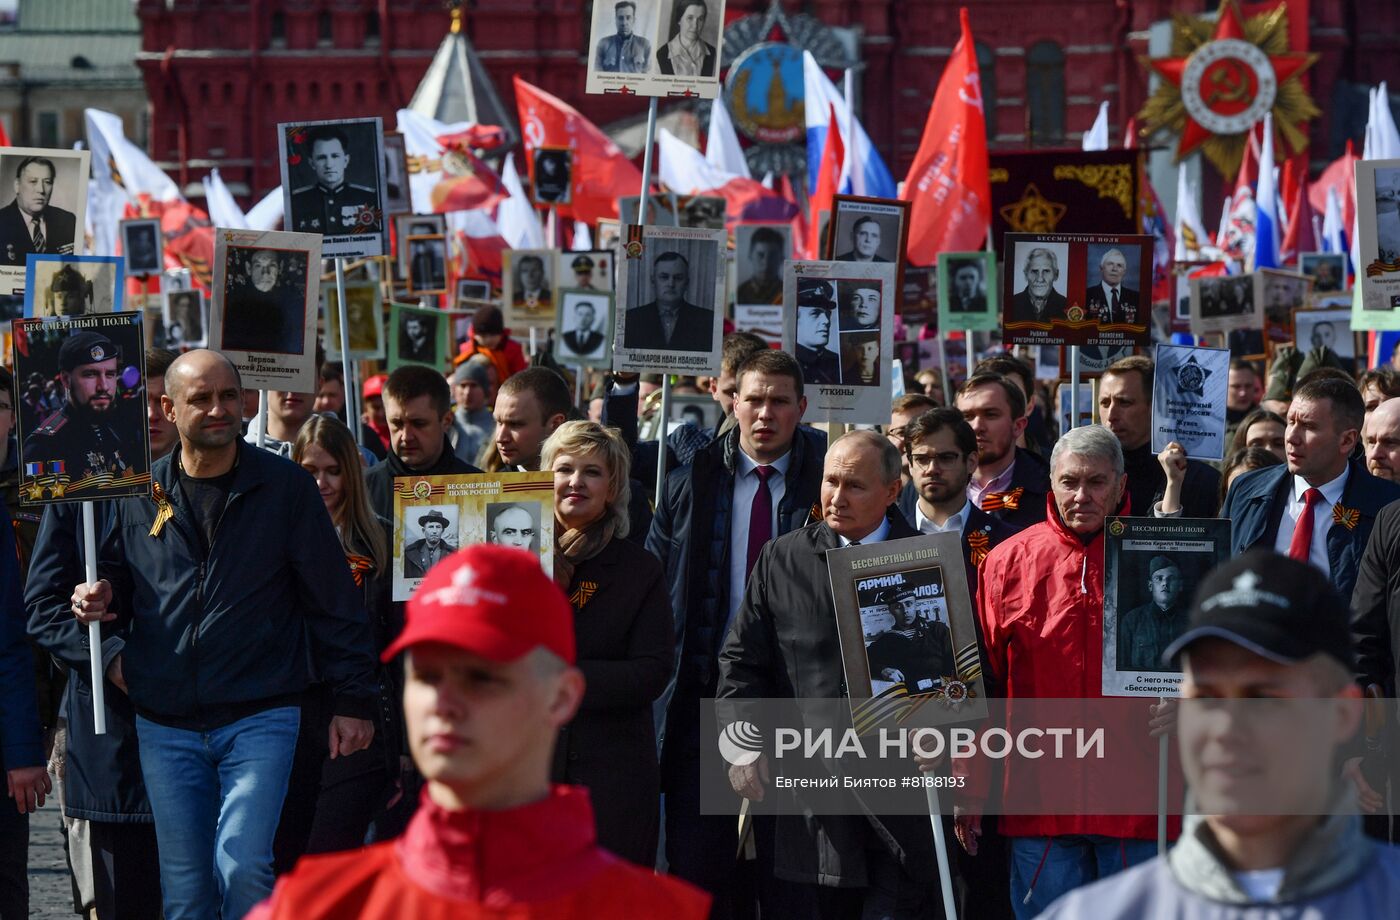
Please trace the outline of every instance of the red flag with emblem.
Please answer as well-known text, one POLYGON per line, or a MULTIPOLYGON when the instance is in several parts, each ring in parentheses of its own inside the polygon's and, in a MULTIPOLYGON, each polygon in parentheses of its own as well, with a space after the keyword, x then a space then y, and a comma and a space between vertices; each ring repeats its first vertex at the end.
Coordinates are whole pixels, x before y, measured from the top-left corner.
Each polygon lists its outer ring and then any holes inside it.
POLYGON ((809 202, 810 211, 809 232, 807 242, 807 256, 810 260, 819 258, 822 244, 821 217, 823 211, 830 212, 840 179, 841 165, 844 159, 844 147, 834 106, 829 106, 829 127, 821 158, 818 176, 814 191, 809 202))
POLYGON ((925 126, 923 137, 905 180, 901 197, 912 203, 906 257, 911 264, 922 266, 935 265, 939 252, 980 249, 991 221, 990 169, 979 72, 968 10, 960 9, 961 36, 942 75, 925 126))
POLYGON ((572 151, 571 202, 557 206, 559 215, 592 224, 602 218, 618 218, 617 198, 639 195, 642 181, 641 172, 606 134, 573 107, 516 76, 514 80, 517 104, 527 156, 542 147, 566 147, 572 151))

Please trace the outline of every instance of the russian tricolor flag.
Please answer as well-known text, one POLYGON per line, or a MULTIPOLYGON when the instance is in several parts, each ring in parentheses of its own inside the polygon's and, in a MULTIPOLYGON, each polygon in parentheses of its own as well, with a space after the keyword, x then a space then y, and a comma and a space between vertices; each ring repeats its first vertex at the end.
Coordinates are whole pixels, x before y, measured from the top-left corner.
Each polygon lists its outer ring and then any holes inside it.
POLYGON ((1279 264, 1279 245, 1281 236, 1274 162, 1274 151, 1271 114, 1265 114, 1259 168, 1259 178, 1255 197, 1257 210, 1256 219, 1256 235, 1254 251, 1254 268, 1277 268, 1279 264))
POLYGON ((804 51, 804 82, 809 194, 814 193, 828 130, 828 121, 833 109, 841 132, 845 152, 838 193, 895 199, 897 185, 864 129, 852 116, 844 98, 824 73, 810 52, 804 51))

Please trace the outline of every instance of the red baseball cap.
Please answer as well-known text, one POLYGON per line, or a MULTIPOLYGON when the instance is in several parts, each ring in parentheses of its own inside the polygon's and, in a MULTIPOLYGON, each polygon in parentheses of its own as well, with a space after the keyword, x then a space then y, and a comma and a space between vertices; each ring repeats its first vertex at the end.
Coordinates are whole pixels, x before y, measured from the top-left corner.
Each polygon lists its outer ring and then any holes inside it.
POLYGON ((388 374, 377 374, 365 379, 362 390, 362 398, 368 398, 382 395, 383 387, 388 378, 388 374))
POLYGON ((547 649, 572 665, 575 660, 573 611, 565 595, 543 571, 538 556, 523 550, 488 544, 465 547, 433 567, 408 602, 405 629, 381 656, 386 662, 408 648, 421 643, 434 642, 456 647, 495 662, 515 661, 538 646, 547 649))

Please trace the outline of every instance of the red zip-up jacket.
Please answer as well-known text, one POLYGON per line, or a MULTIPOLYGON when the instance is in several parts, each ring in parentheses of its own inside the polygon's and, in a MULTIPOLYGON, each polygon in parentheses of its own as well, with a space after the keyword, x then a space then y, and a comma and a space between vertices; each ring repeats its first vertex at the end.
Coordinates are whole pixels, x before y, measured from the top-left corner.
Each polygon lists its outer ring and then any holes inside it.
POLYGON ((279 881, 271 897, 252 911, 246 920, 399 920, 502 920, 596 918, 658 918, 662 920, 703 920, 708 914, 710 896, 685 883, 622 860, 596 845, 592 807, 585 788, 556 785, 545 800, 502 811, 449 812, 432 802, 425 789, 420 808, 401 838, 358 850, 306 858, 279 881))

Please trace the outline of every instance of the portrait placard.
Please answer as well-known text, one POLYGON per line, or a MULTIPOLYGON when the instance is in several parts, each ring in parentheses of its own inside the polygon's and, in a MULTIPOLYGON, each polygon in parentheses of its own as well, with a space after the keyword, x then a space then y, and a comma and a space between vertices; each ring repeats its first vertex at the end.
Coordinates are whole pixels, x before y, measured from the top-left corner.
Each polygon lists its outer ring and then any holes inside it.
MULTIPOLYGON (((1198 347, 1161 343, 1156 346, 1151 411, 1151 450, 1158 454, 1174 441, 1180 444, 1189 458, 1211 461, 1223 461, 1226 449, 1226 410, 1231 352, 1227 349, 1198 347)), ((1135 509, 1146 514, 1147 509, 1135 509)))
POLYGON ((1201 335, 1239 330, 1258 330, 1263 328, 1263 307, 1255 297, 1255 287, 1252 277, 1248 275, 1220 276, 1194 277, 1189 279, 1191 296, 1190 313, 1190 328, 1193 335, 1201 335))
POLYGON ((678 226, 702 229, 724 229, 726 225, 726 203, 724 198, 719 196, 693 195, 682 195, 677 198, 678 226))
POLYGON ((1066 375, 1064 371, 1065 356, 1062 355, 1062 349, 1056 346, 1029 346, 1033 353, 1036 380, 1057 380, 1066 375))
POLYGON ((737 304, 734 309, 734 322, 736 330, 751 332, 761 337, 771 345, 781 347, 784 310, 781 304, 764 306, 737 304))
MULTIPOLYGON (((354 359, 378 359, 384 356, 384 329, 381 290, 379 284, 374 282, 345 283, 347 324, 349 335, 349 358, 354 359)), ((326 339, 324 343, 327 361, 341 361, 341 335, 338 291, 333 281, 322 284, 324 302, 326 307, 325 318, 326 339)))
POLYGON ((142 313, 128 312, 79 316, 60 316, 14 320, 13 350, 14 372, 20 393, 32 383, 58 380, 61 402, 34 416, 25 405, 16 406, 20 504, 31 505, 149 495, 151 485, 142 313))
POLYGON ((315 390, 315 334, 319 293, 322 234, 308 233, 220 229, 215 236, 215 270, 210 322, 213 346, 238 367, 245 388, 308 392, 315 390))
MULTIPOLYGON (((1137 349, 1132 345, 1112 346, 1081 346, 1078 351, 1080 376, 1084 379, 1095 379, 1101 376, 1105 370, 1115 362, 1136 353, 1137 349)), ((1058 371, 1055 376, 1059 378, 1068 378, 1071 374, 1069 362, 1071 348, 1057 348, 1060 357, 1058 371)))
POLYGON ((723 339, 726 231, 624 224, 618 267, 618 288, 613 367, 618 371, 696 374, 718 373, 723 339))
POLYGON ((1255 302, 1261 305, 1264 314, 1266 338, 1274 343, 1291 343, 1294 339, 1293 316, 1296 311, 1306 308, 1309 302, 1312 281, 1310 277, 1302 274, 1271 269, 1260 269, 1253 273, 1255 302))
POLYGON ((546 206, 567 205, 572 201, 571 190, 572 164, 571 151, 566 147, 540 147, 532 149, 530 161, 530 175, 533 199, 537 204, 546 206))
POLYGON ((1231 521, 1224 519, 1109 517, 1104 530, 1105 566, 1102 693, 1106 696, 1179 696, 1182 677, 1179 667, 1162 661, 1162 655, 1172 642, 1186 631, 1191 600, 1208 571, 1230 558, 1231 521))
POLYGON ((410 275, 408 237, 413 236, 446 236, 446 214, 434 214, 397 213, 392 218, 396 251, 396 263, 400 278, 408 279, 410 275))
POLYGON ((389 318, 390 331, 388 364, 390 372, 406 364, 424 365, 441 370, 449 357, 449 342, 451 338, 451 315, 439 310, 391 302, 389 318))
POLYGON ((1330 349, 1340 358, 1348 362, 1356 360, 1355 338, 1350 327, 1352 316, 1351 309, 1328 309, 1301 310, 1294 314, 1296 338, 1294 344, 1298 352, 1302 354, 1324 348, 1330 349))
POLYGON ((402 133, 395 131, 386 131, 383 135, 385 206, 385 213, 393 215, 412 211, 410 181, 407 160, 405 139, 402 133))
POLYGON ((462 278, 457 280, 457 288, 454 300, 454 309, 459 312, 472 312, 484 302, 490 302, 492 291, 490 281, 462 278), (474 302, 468 305, 468 301, 474 302))
POLYGON ((996 257, 994 251, 939 253, 937 261, 938 285, 938 329, 947 331, 958 330, 993 331, 999 329, 1000 317, 997 298, 996 277, 996 257))
POLYGON ((784 350, 794 355, 802 368, 810 416, 815 419, 847 423, 883 424, 888 422, 894 315, 891 293, 896 289, 896 266, 892 263, 827 261, 787 261, 784 268, 784 350))
POLYGON ((197 289, 166 291, 162 296, 162 323, 167 348, 178 350, 189 348, 204 347, 207 341, 208 316, 207 304, 201 291, 197 289))
POLYGON ((718 94, 722 30, 725 17, 725 0, 631 0, 594 4, 590 31, 586 93, 713 99, 718 94))
POLYGON ((923 324, 929 325, 935 332, 940 330, 938 312, 938 279, 936 266, 905 266, 902 287, 902 294, 896 306, 897 313, 908 328, 923 324))
POLYGON ((554 355, 561 363, 589 367, 610 367, 612 358, 610 336, 614 327, 613 314, 613 296, 607 292, 566 288, 559 291, 558 315, 555 320, 554 355))
POLYGON ((596 223, 595 244, 605 250, 615 251, 621 239, 621 221, 608 218, 600 218, 596 223))
POLYGON ((986 718, 986 694, 960 533, 948 532, 828 550, 826 556, 845 677, 857 731, 891 717, 908 726, 928 726, 986 718))
POLYGON ((553 475, 550 471, 446 476, 407 476, 394 478, 393 601, 408 601, 431 566, 463 547, 487 542, 536 552, 544 571, 552 574, 554 546, 553 475))
POLYGON ((1362 160, 1355 163, 1356 208, 1359 260, 1355 268, 1362 295, 1351 326, 1356 331, 1392 331, 1400 329, 1400 159, 1390 160, 1362 160))
POLYGON ((610 292, 614 290, 615 284, 614 277, 615 251, 611 249, 596 249, 583 251, 562 251, 558 253, 557 268, 554 277, 559 288, 570 287, 583 290, 610 292))
POLYGON ((735 288, 735 306, 760 305, 780 305, 782 301, 782 264, 792 253, 791 235, 793 230, 789 224, 741 224, 734 229, 737 284, 735 288))
POLYGON ((689 423, 700 429, 716 429, 722 420, 722 412, 718 403, 710 396, 682 396, 672 396, 670 404, 670 414, 668 428, 668 434, 679 426, 689 423))
MULTIPOLYGON (((618 199, 621 224, 641 224, 649 226, 679 226, 678 197, 673 192, 648 195, 645 219, 638 217, 640 196, 625 196, 618 199)), ((619 239, 621 234, 619 227, 619 239)))
POLYGON ((124 296, 124 282, 123 259, 119 257, 46 254, 30 253, 27 257, 24 286, 24 313, 25 317, 72 316, 116 312, 121 309, 124 296))
POLYGON ((164 267, 163 254, 163 238, 160 220, 155 218, 121 220, 120 229, 124 262, 124 270, 127 275, 143 277, 162 273, 164 267))
POLYGON ((1320 252, 1299 253, 1299 271, 1313 279, 1312 294, 1318 295, 1339 293, 1345 289, 1347 258, 1346 253, 1320 252))
POLYGON ((523 250, 509 249, 502 253, 503 303, 506 323, 518 334, 527 333, 529 327, 543 329, 549 327, 555 320, 555 272, 559 253, 552 249, 523 250))
POLYGON ((366 257, 382 255, 385 250, 386 212, 385 156, 381 117, 286 123, 278 124, 278 139, 286 220, 288 231, 323 234, 322 251, 323 257, 366 257))
POLYGON ((1141 235, 1049 234, 1009 233, 1004 237, 1003 308, 1004 341, 1015 344, 1120 346, 1128 344, 1147 345, 1150 339, 1152 259, 1153 237, 1141 235))
MULTIPOLYGON (((1070 400, 1072 389, 1069 381, 1061 381, 1056 387, 1056 415, 1059 425, 1059 433, 1062 435, 1072 427, 1071 422, 1073 414, 1070 400)), ((1095 424, 1095 380, 1079 383, 1079 420, 1077 428, 1095 424)))
POLYGON ((91 151, 57 150, 40 148, 0 147, 0 295, 15 296, 24 294, 26 283, 26 257, 30 254, 76 255, 83 251, 91 151))
POLYGON ((835 194, 832 200, 832 210, 828 221, 821 229, 823 259, 847 262, 879 263, 890 262, 897 266, 895 294, 892 306, 899 313, 907 243, 908 223, 911 204, 907 201, 835 194))
POLYGON ((446 237, 438 235, 425 236, 410 236, 406 238, 408 257, 408 290, 416 295, 434 295, 447 293, 447 264, 448 258, 446 237))
POLYGON ((1172 264, 1173 303, 1170 318, 1170 327, 1172 332, 1189 332, 1191 327, 1191 292, 1190 279, 1193 273, 1218 263, 1206 261, 1179 261, 1172 264))

